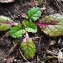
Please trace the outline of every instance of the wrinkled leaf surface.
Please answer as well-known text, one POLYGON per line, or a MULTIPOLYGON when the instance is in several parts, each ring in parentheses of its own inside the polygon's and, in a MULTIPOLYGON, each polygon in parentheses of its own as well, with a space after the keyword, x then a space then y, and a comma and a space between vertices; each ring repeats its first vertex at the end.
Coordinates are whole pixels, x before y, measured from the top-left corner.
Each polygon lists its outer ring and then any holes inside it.
POLYGON ((38 19, 39 19, 40 15, 41 17, 41 12, 39 8, 38 7, 34 7, 32 8, 27 12, 26 19, 29 19, 30 21, 34 21, 38 19))
POLYGON ((5 31, 7 30, 12 26, 10 25, 12 21, 11 18, 4 16, 1 15, 0 18, 0 31, 5 31))
POLYGON ((54 15, 45 16, 42 20, 41 18, 40 24, 37 25, 40 26, 41 30, 46 34, 52 37, 54 36, 58 37, 56 36, 60 36, 63 35, 63 15, 57 14, 52 14, 54 15))
POLYGON ((28 43, 27 45, 26 42, 25 38, 21 44, 20 48, 21 48, 22 51, 23 49, 24 55, 27 59, 30 59, 34 57, 36 50, 35 45, 31 38, 29 38, 28 43))
POLYGON ((33 22, 29 22, 25 20, 23 23, 25 27, 25 30, 29 32, 36 33, 37 31, 37 27, 33 22))
POLYGON ((11 37, 15 38, 19 38, 26 32, 22 25, 21 24, 16 26, 15 26, 10 29, 10 33, 9 31, 11 37))

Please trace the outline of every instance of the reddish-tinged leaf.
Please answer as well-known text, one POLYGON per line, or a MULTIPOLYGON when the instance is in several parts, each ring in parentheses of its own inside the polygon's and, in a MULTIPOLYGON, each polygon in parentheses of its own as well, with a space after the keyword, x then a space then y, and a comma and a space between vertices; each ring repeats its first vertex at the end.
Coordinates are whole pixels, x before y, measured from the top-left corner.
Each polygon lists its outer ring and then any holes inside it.
POLYGON ((4 16, 1 15, 0 18, 0 31, 4 31, 8 30, 11 26, 16 25, 17 25, 19 24, 14 22, 14 20, 13 22, 11 18, 4 16))
POLYGON ((55 37, 63 35, 63 16, 59 14, 55 14, 47 16, 46 16, 42 19, 41 19, 40 23, 35 24, 38 26, 39 26, 44 33, 52 37, 55 37))
POLYGON ((0 22, 1 24, 5 24, 11 26, 17 25, 19 24, 13 21, 11 22, 0 22))
POLYGON ((35 24, 40 27, 45 26, 49 26, 50 24, 38 23, 35 24))

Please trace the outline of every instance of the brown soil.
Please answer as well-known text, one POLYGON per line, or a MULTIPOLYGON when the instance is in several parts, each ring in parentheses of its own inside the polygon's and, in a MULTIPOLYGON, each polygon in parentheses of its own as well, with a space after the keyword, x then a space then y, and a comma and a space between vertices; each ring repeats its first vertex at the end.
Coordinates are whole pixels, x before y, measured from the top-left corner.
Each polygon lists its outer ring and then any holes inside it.
MULTIPOLYGON (((21 55, 24 55, 20 53, 22 52, 19 50, 19 45, 20 43, 23 39, 23 37, 22 37, 18 39, 18 43, 12 43, 14 42, 12 41, 16 39, 11 38, 8 33, 8 31, 2 32, 0 32, 0 63, 58 63, 58 59, 55 58, 47 60, 48 61, 44 62, 49 56, 56 55, 57 57, 56 53, 57 55, 60 48, 61 50, 63 46, 63 37, 61 36, 62 37, 53 38, 49 36, 48 36, 42 32, 41 32, 39 28, 38 27, 38 32, 35 34, 30 33, 29 32, 30 38, 31 36, 35 42, 37 51, 36 52, 35 57, 32 59, 28 60, 21 55), (38 35, 40 38, 38 38, 37 37, 38 35), (37 38, 35 38, 32 37, 35 37, 37 38), (50 50, 50 54, 49 52, 50 50), (52 53, 53 51, 53 55, 52 53)), ((43 8, 47 8, 43 10, 42 11, 42 15, 40 19, 39 20, 43 17, 47 15, 57 13, 61 13, 62 15, 62 11, 63 5, 62 7, 63 4, 62 3, 55 0, 50 0, 52 1, 48 0, 46 0, 48 1, 44 0, 42 5, 37 4, 39 3, 36 4, 36 1, 38 2, 38 0, 19 0, 15 0, 15 2, 11 3, 0 3, 0 15, 4 15, 10 17, 11 18, 16 22, 20 23, 24 20, 26 13, 28 10, 29 9, 32 7, 37 6, 42 9, 43 8)))

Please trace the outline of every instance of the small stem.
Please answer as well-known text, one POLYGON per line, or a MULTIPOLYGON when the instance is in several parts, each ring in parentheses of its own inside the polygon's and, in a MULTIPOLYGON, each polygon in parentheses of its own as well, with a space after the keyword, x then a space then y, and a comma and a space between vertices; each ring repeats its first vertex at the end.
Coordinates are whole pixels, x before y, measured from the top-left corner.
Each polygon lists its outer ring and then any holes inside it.
POLYGON ((49 60, 53 58, 57 58, 57 56, 49 56, 48 58, 44 60, 45 63, 48 59, 49 60))
POLYGON ((60 61, 57 62, 60 63, 60 61))
POLYGON ((25 36, 26 42, 27 46, 28 45, 28 41, 29 37, 28 33, 26 31, 26 38, 25 36))
POLYGON ((27 60, 25 61, 29 62, 24 56, 19 48, 20 53, 24 60, 27 60))
POLYGON ((46 26, 50 25, 50 24, 38 23, 35 24, 40 27, 41 26, 46 26))
POLYGON ((0 23, 5 24, 12 26, 13 26, 20 24, 13 21, 11 22, 2 22, 4 23, 0 22, 0 23))

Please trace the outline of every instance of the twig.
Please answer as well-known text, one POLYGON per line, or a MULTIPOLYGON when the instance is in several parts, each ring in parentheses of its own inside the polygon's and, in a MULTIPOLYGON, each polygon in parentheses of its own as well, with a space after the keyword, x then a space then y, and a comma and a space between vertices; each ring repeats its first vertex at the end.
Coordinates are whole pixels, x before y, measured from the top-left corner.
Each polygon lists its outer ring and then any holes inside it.
POLYGON ((5 8, 5 9, 11 17, 12 18, 14 18, 8 10, 8 9, 5 8))
MULTIPOLYGON (((55 1, 56 4, 55 4, 59 9, 59 10, 62 15, 61 6, 59 4, 59 2, 60 1, 56 0, 55 1)), ((63 7, 63 6, 62 5, 62 7, 63 7)))
POLYGON ((19 48, 19 51, 24 60, 27 60, 25 61, 29 62, 24 56, 22 53, 22 52, 19 48))
POLYGON ((44 60, 44 62, 45 62, 50 59, 55 58, 57 58, 57 56, 48 56, 47 59, 44 60))
POLYGON ((3 37, 8 37, 9 36, 9 32, 7 31, 3 36, 1 39, 2 40, 5 38, 3 37))
POLYGON ((32 39, 37 39, 41 37, 39 37, 32 37, 32 39))
POLYGON ((46 52, 52 55, 59 55, 56 53, 52 52, 48 50, 46 50, 46 52))
POLYGON ((38 44, 38 49, 40 53, 41 51, 40 52, 41 49, 40 44, 41 40, 41 36, 38 44))
POLYGON ((14 43, 14 47, 13 45, 9 51, 9 54, 12 52, 17 45, 19 43, 14 43))

